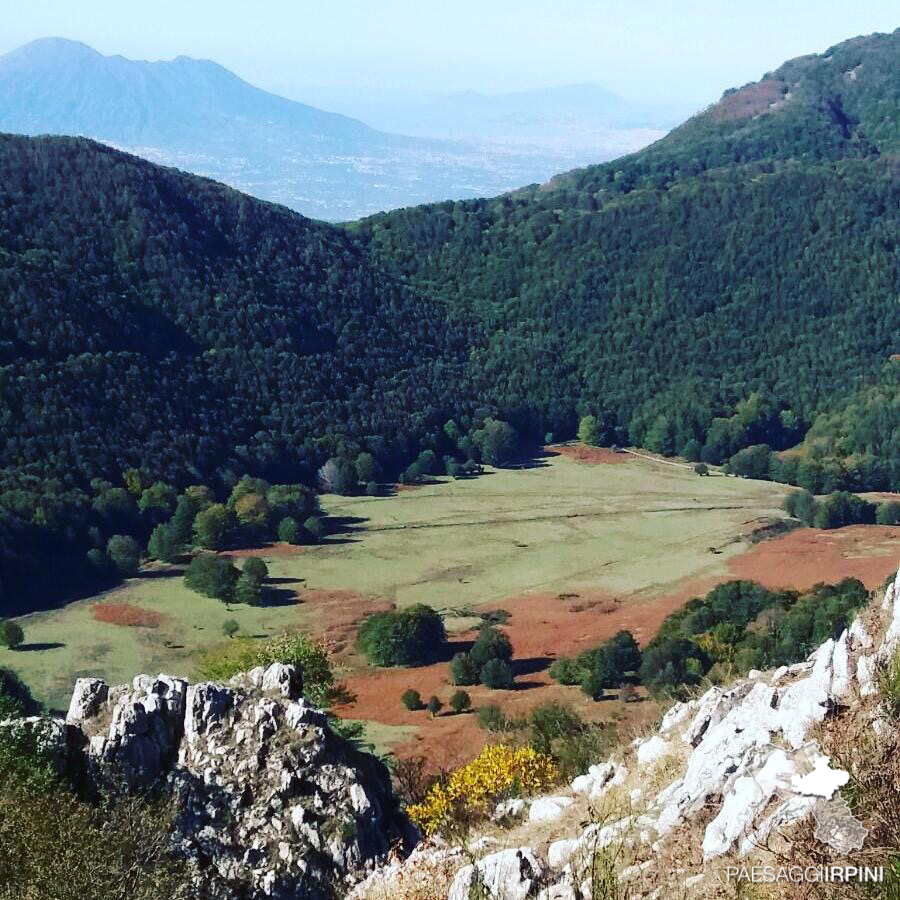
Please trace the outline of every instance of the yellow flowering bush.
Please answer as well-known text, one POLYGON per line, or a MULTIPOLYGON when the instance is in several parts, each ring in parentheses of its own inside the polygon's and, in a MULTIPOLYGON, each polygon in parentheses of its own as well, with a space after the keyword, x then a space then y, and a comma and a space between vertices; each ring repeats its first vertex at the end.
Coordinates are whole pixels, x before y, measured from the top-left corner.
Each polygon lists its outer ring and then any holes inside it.
POLYGON ((452 823, 460 823, 476 815, 487 813, 490 805, 506 797, 538 791, 553 784, 557 776, 554 764, 550 757, 529 747, 512 747, 502 744, 486 746, 474 760, 450 774, 446 780, 435 784, 422 802, 408 807, 407 812, 412 819, 428 836, 452 823))

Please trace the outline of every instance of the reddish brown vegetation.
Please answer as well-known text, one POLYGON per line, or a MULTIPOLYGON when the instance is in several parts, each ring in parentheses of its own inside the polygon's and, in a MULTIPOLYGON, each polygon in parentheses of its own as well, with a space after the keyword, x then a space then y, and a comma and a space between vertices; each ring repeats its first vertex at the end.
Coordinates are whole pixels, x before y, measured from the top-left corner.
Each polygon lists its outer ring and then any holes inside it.
POLYGON ((774 104, 782 100, 788 88, 787 84, 780 80, 771 79, 748 85, 726 96, 711 108, 710 117, 717 121, 732 121, 749 118, 764 112, 774 104))
POLYGON ((577 461, 589 464, 621 464, 629 461, 629 455, 622 452, 602 447, 595 447, 578 443, 576 444, 554 445, 546 448, 554 453, 577 461))
POLYGON ((128 603, 98 603, 91 606, 92 617, 97 621, 120 626, 131 627, 158 628, 167 618, 164 614, 138 607, 128 603))

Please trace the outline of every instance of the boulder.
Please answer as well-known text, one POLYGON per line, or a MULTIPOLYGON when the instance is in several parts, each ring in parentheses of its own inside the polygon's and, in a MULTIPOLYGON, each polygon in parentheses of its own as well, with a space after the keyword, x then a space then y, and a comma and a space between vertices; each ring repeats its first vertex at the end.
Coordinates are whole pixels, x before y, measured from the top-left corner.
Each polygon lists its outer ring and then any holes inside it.
POLYGON ((552 821, 561 817, 564 810, 574 802, 572 797, 556 796, 554 797, 543 797, 533 800, 530 805, 528 816, 529 821, 534 822, 552 821))
POLYGON ((529 847, 522 847, 503 850, 489 855, 478 861, 459 870, 453 880, 446 900, 469 900, 473 896, 498 900, 524 900, 537 895, 544 870, 542 862, 529 847))

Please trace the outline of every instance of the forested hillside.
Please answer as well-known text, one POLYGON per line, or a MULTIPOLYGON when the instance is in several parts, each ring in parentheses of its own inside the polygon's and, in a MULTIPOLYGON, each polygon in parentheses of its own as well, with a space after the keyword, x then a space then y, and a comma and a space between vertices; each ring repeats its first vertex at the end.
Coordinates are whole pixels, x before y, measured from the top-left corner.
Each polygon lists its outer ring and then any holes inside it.
POLYGON ((158 167, 85 140, 0 136, 0 559, 1 581, 23 583, 22 571, 47 572, 40 559, 53 558, 55 584, 66 584, 67 561, 82 568, 90 526, 104 527, 91 508, 91 479, 110 479, 118 485, 126 468, 180 487, 195 481, 225 488, 247 471, 280 480, 313 482, 317 466, 340 451, 355 456, 364 437, 381 458, 401 460, 418 445, 427 422, 443 423, 472 396, 463 386, 464 330, 447 324, 440 304, 414 296, 380 272, 344 233, 205 180, 158 167))
POLYGON ((457 321, 479 325, 483 339, 476 356, 481 389, 525 426, 570 434, 577 413, 596 413, 607 441, 627 441, 720 463, 742 447, 761 442, 780 450, 796 442, 822 414, 840 410, 843 436, 821 422, 810 484, 900 488, 900 411, 897 400, 900 311, 900 36, 899 32, 848 41, 820 55, 793 60, 754 84, 738 89, 655 145, 635 155, 558 177, 548 184, 494 199, 442 204, 394 212, 352 226, 378 256, 422 292, 445 303, 457 321))

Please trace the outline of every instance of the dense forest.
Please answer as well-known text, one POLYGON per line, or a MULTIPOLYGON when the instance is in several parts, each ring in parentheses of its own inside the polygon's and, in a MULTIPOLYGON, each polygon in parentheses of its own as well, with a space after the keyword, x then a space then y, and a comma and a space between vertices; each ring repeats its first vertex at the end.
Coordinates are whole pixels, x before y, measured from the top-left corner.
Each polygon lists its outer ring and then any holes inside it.
POLYGON ((726 94, 720 102, 641 153, 558 177, 547 184, 493 199, 438 204, 385 214, 351 226, 377 257, 424 294, 442 301, 456 321, 478 329, 481 339, 473 356, 479 389, 522 427, 569 435, 575 414, 595 414, 609 443, 630 441, 666 453, 685 453, 718 464, 752 443, 782 450, 803 438, 810 426, 816 438, 807 455, 832 473, 816 477, 834 488, 897 488, 900 484, 897 335, 900 324, 900 169, 900 35, 899 31, 846 42, 820 55, 793 60, 757 83, 726 94))
POLYGON ((818 57, 802 58, 737 91, 643 152, 498 198, 427 206, 383 215, 340 229, 311 221, 206 180, 154 165, 83 139, 0 136, 0 605, 8 611, 56 597, 97 577, 89 552, 108 553, 111 537, 133 537, 143 546, 163 519, 145 511, 125 525, 112 497, 129 491, 133 505, 157 482, 170 497, 202 484, 220 504, 246 474, 273 484, 378 491, 378 480, 475 472, 480 462, 504 462, 525 442, 574 437, 580 418, 593 415, 595 442, 636 444, 707 463, 766 464, 764 474, 817 492, 900 488, 900 392, 898 386, 900 174, 900 32, 847 42, 818 57))

